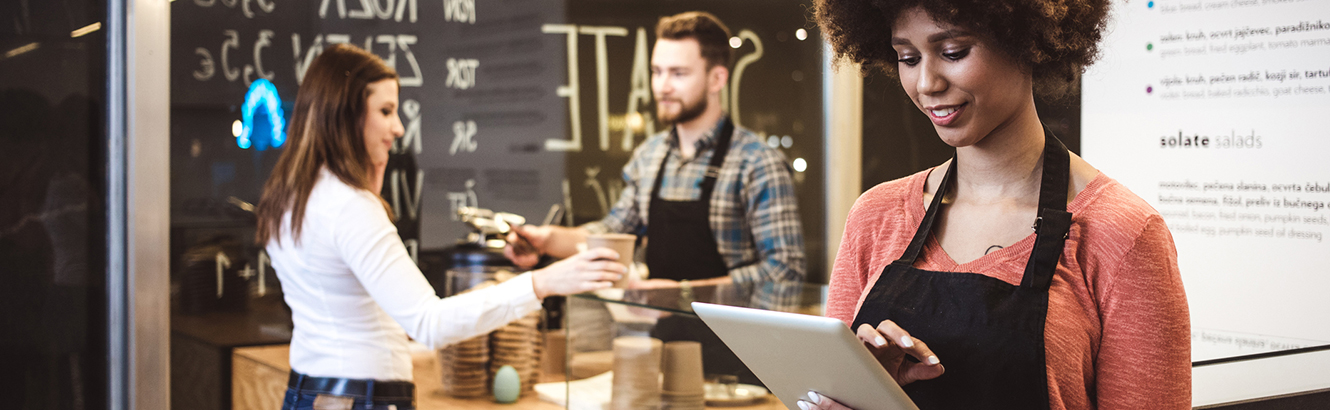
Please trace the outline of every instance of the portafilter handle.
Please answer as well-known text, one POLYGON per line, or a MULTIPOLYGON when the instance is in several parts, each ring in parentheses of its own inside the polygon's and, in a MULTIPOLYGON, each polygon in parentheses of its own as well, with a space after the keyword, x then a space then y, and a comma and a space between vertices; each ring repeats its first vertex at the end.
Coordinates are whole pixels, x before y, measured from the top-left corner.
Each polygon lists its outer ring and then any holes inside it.
POLYGON ((512 231, 512 227, 524 225, 526 222, 525 218, 519 215, 503 212, 499 212, 494 214, 493 218, 502 234, 506 234, 512 231))
MULTIPOLYGON (((513 231, 513 226, 520 226, 526 224, 526 218, 516 214, 503 212, 496 212, 486 209, 474 207, 460 207, 457 212, 461 220, 468 224, 482 241, 491 235, 497 236, 500 240, 506 240, 509 233, 513 231)), ((518 243, 512 244, 518 249, 519 253, 534 252, 534 247, 523 239, 519 239, 518 243)))

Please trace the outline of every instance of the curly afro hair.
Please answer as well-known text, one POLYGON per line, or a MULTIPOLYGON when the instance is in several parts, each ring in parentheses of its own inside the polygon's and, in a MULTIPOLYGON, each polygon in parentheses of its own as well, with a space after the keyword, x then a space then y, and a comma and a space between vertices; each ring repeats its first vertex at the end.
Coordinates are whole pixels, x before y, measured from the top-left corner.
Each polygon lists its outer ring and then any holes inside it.
POLYGON ((917 6, 939 22, 966 28, 990 39, 994 46, 1023 64, 1032 74, 1038 93, 1048 96, 1058 96, 1074 83, 1083 68, 1093 62, 1098 53, 1098 44, 1107 21, 1109 0, 816 0, 815 18, 837 56, 861 64, 865 70, 880 69, 890 76, 897 77, 897 54, 891 45, 893 26, 900 14, 917 6))

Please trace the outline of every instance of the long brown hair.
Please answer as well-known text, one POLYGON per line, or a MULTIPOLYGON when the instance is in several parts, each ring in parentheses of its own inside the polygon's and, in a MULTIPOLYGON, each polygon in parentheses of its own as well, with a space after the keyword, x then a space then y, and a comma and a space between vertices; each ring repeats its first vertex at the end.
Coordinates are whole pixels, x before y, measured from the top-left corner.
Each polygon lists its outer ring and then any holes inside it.
MULTIPOLYGON (((308 67, 298 91, 288 134, 288 144, 266 182, 256 212, 257 220, 256 243, 265 247, 270 240, 279 240, 284 213, 291 211, 290 225, 292 237, 298 244, 307 202, 323 166, 349 186, 367 190, 372 190, 372 165, 364 142, 363 125, 369 93, 368 84, 387 79, 397 79, 399 75, 376 56, 352 45, 338 44, 325 49, 308 67)), ((384 201, 385 212, 392 213, 384 201)))

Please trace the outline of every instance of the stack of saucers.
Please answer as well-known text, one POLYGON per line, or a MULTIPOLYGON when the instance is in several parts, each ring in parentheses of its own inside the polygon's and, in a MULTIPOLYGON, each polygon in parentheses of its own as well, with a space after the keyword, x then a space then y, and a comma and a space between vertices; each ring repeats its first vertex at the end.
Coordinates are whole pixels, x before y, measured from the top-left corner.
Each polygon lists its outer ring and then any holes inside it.
POLYGON ((486 396, 489 392, 487 368, 489 363, 489 335, 481 335, 446 347, 439 350, 439 362, 442 373, 442 383, 445 394, 455 397, 470 398, 486 396))
POLYGON ((508 365, 513 367, 517 372, 521 380, 521 394, 526 395, 534 392, 534 385, 539 379, 540 369, 539 362, 542 337, 539 328, 540 310, 513 322, 491 333, 491 364, 489 368, 489 376, 492 381, 495 373, 503 366, 508 365))

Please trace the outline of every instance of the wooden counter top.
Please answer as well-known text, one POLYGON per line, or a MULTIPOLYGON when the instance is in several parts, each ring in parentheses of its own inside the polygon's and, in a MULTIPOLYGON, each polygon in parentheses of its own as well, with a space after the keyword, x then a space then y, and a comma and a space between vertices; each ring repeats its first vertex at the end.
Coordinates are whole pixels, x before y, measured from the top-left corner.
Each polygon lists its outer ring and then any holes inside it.
MULTIPOLYGON (((259 347, 237 348, 233 356, 232 383, 233 410, 273 410, 279 408, 287 387, 287 380, 290 369, 289 362, 289 344, 259 347)), ((534 393, 512 404, 501 404, 485 399, 457 399, 445 395, 442 390, 436 355, 416 355, 413 363, 416 392, 417 410, 458 409, 465 410, 519 409, 528 410, 556 410, 564 407, 539 400, 534 393)), ((765 403, 753 406, 723 408, 730 410, 776 410, 784 407, 777 401, 768 399, 765 403)))
MULTIPOLYGON (((233 357, 233 410, 277 410, 286 391, 289 372, 289 344, 263 347, 237 348, 233 357)), ((414 377, 417 388, 416 397, 418 410, 454 409, 465 410, 480 410, 514 408, 540 410, 558 410, 564 407, 541 401, 533 394, 513 404, 500 404, 486 399, 460 399, 447 396, 442 391, 437 361, 433 356, 416 355, 414 362, 414 377)))

